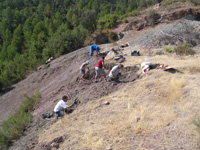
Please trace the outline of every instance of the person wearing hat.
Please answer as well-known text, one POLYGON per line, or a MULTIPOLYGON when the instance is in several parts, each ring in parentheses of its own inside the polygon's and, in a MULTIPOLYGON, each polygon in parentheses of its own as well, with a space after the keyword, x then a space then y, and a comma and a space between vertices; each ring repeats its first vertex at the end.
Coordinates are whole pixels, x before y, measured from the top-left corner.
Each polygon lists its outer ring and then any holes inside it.
POLYGON ((95 50, 96 51, 96 55, 99 55, 100 53, 100 47, 96 45, 91 45, 90 48, 90 57, 93 56, 93 51, 95 50))
POLYGON ((89 66, 89 61, 87 61, 83 63, 80 68, 81 78, 81 79, 85 78, 85 72, 86 68, 89 70, 88 64, 89 66))
POLYGON ((50 63, 53 59, 53 57, 51 57, 44 63, 46 64, 50 63))

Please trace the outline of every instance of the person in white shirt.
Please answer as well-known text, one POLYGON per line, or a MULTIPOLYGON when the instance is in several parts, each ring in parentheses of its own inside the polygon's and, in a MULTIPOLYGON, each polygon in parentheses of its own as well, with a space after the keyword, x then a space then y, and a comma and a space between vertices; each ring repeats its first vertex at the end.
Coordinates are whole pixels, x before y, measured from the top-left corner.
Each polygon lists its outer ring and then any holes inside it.
POLYGON ((89 70, 88 64, 89 66, 89 61, 87 61, 83 63, 80 68, 81 78, 81 79, 85 78, 85 72, 86 68, 89 70))
POLYGON ((58 117, 62 117, 64 115, 64 111, 68 108, 72 107, 74 104, 74 102, 72 105, 68 106, 66 103, 68 100, 68 98, 65 94, 59 102, 58 102, 54 108, 54 112, 56 113, 57 117, 58 119, 58 117))
POLYGON ((125 67, 121 64, 119 65, 117 65, 113 67, 109 74, 109 76, 108 81, 111 82, 111 81, 120 82, 118 80, 119 76, 118 78, 119 70, 119 69, 123 69, 125 67))

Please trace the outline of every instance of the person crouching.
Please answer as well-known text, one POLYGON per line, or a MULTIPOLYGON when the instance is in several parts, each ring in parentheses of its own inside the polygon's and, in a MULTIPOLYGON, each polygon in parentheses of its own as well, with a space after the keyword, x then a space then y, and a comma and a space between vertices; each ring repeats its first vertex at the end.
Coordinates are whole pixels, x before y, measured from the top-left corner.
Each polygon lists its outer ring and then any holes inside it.
POLYGON ((74 102, 72 105, 68 106, 66 103, 68 100, 68 98, 65 94, 59 102, 58 102, 54 108, 54 113, 56 113, 58 119, 58 117, 60 117, 64 116, 65 109, 66 111, 67 109, 72 107, 74 104, 74 102))
POLYGON ((85 72, 86 68, 89 70, 88 64, 89 66, 89 61, 87 61, 83 63, 80 68, 81 78, 82 79, 86 78, 85 77, 85 72))
POLYGON ((119 79, 118 75, 119 73, 119 68, 121 70, 125 67, 121 64, 114 66, 111 70, 109 74, 108 80, 109 82, 113 81, 118 83, 119 82, 118 78, 119 79))

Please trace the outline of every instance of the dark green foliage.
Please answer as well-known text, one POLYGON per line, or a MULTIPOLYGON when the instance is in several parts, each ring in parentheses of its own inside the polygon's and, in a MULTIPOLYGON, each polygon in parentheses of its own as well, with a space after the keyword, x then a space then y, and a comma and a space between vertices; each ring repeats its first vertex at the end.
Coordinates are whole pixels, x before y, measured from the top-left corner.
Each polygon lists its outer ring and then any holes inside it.
POLYGON ((31 114, 31 110, 35 105, 38 101, 40 97, 41 97, 39 92, 35 92, 31 97, 25 96, 26 97, 22 102, 20 106, 15 112, 13 115, 12 115, 6 120, 2 122, 2 128, 0 131, 0 148, 3 149, 7 149, 7 147, 11 144, 12 140, 13 140, 19 137, 22 133, 24 129, 30 122, 32 118, 31 114))
POLYGON ((69 30, 67 26, 63 24, 52 37, 47 44, 43 52, 43 56, 44 58, 48 58, 52 56, 56 56, 57 57, 64 54, 68 53, 77 49, 83 46, 84 42, 83 44, 85 38, 87 34, 87 31, 83 28, 80 26, 72 30, 69 30))
MULTIPOLYGON (((125 14, 131 15, 135 15, 139 14, 138 7, 144 7, 155 3, 157 0, 111 0, 107 1, 97 0, 43 0, 5 0, 0 2, 0 58, 1 62, 0 69, 0 90, 5 88, 17 82, 25 77, 26 73, 45 62, 47 58, 51 56, 56 57, 67 53, 77 49, 83 46, 87 36, 88 40, 89 34, 93 34, 97 29, 101 28, 107 29, 115 27, 117 25, 117 21, 125 14)), ((114 35, 106 33, 107 39, 103 40, 108 42, 108 35, 110 41, 115 40, 114 35)), ((99 41, 103 41, 100 38, 99 41)))
POLYGON ((102 28, 106 29, 115 27, 117 23, 118 17, 119 19, 118 15, 110 14, 107 15, 103 17, 99 18, 98 23, 98 27, 101 28, 102 28))
POLYGON ((84 28, 92 32, 96 29, 96 21, 97 15, 95 11, 96 10, 86 10, 82 15, 80 21, 80 22, 84 28))
POLYGON ((140 0, 138 1, 139 7, 147 7, 152 5, 158 3, 158 0, 140 0))

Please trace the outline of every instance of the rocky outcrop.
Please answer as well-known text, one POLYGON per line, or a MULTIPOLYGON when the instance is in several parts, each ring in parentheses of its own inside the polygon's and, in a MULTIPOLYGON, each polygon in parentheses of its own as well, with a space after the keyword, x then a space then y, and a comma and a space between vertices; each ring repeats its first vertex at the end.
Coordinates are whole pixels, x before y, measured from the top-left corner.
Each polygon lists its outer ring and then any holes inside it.
POLYGON ((153 10, 149 11, 147 15, 142 15, 144 16, 139 17, 134 21, 129 23, 123 31, 124 33, 124 31, 136 29, 137 31, 141 30, 146 27, 149 26, 155 26, 156 24, 163 23, 169 23, 182 18, 195 20, 199 21, 200 19, 200 9, 199 7, 197 8, 182 8, 171 11, 165 12, 161 12, 153 10), (188 17, 189 16, 191 17, 188 17))

